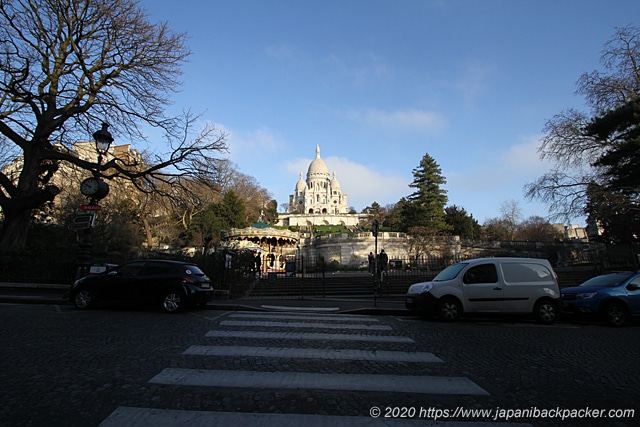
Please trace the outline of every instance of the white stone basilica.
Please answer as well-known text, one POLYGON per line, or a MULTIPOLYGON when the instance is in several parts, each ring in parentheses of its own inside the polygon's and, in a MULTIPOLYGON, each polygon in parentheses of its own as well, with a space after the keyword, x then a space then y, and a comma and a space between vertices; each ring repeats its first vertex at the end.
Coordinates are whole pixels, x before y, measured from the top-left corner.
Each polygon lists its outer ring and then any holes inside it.
POLYGON ((289 205, 287 213, 279 214, 277 225, 290 226, 335 225, 355 226, 368 216, 361 214, 349 214, 348 197, 342 191, 341 186, 334 171, 332 178, 325 163, 320 156, 320 148, 316 145, 316 155, 314 160, 310 163, 305 181, 301 172, 293 194, 289 198, 289 205))
POLYGON ((305 183, 302 172, 300 172, 300 178, 296 185, 294 194, 290 195, 288 212, 302 214, 346 214, 349 210, 347 200, 347 195, 342 193, 340 184, 334 171, 332 180, 325 162, 320 157, 320 148, 316 145, 316 155, 314 160, 310 163, 305 183))

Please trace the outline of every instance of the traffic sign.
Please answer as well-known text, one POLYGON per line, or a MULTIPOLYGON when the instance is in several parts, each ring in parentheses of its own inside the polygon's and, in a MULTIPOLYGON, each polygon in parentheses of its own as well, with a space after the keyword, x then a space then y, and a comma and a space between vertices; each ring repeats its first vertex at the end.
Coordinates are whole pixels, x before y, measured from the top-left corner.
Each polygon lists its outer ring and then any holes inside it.
POLYGON ((72 223, 68 227, 69 230, 76 230, 89 229, 93 226, 95 218, 95 212, 91 211, 84 211, 79 214, 75 215, 72 220, 72 223))
POLYGON ((87 223, 91 224, 93 221, 93 215, 77 215, 79 216, 75 216, 72 221, 73 221, 74 224, 87 223))
POLYGON ((76 230, 89 229, 91 225, 90 223, 72 223, 74 224, 69 224, 68 227, 69 230, 76 230))
POLYGON ((94 205, 88 204, 90 205, 83 204, 78 207, 79 210, 86 211, 97 211, 101 210, 101 206, 99 205, 94 205))

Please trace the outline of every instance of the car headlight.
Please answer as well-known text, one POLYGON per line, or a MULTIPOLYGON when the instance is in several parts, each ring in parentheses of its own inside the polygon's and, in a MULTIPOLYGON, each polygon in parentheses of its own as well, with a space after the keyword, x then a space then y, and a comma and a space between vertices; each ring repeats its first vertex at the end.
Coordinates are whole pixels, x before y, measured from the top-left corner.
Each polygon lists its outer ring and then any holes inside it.
POLYGON ((425 282, 427 283, 419 283, 412 285, 409 289, 408 293, 413 294, 420 294, 428 292, 433 288, 433 283, 429 282, 425 282))
POLYGON ((580 293, 576 294, 576 299, 588 299, 592 298, 598 294, 595 292, 591 292, 589 293, 580 293))

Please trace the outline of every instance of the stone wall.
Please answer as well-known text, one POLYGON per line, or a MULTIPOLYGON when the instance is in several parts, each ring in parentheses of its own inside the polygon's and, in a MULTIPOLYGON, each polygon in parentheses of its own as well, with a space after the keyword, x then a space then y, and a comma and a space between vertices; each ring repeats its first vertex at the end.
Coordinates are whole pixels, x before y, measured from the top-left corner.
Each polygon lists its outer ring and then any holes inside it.
MULTIPOLYGON (((549 259, 554 265, 571 264, 580 258, 580 254, 585 255, 596 249, 594 244, 576 241, 557 244, 545 244, 533 242, 493 242, 461 241, 457 235, 442 239, 433 245, 423 259, 434 258, 448 258, 454 260, 481 257, 510 256, 542 258, 549 259)), ((371 233, 358 233, 354 234, 335 234, 300 240, 300 253, 310 259, 324 257, 326 263, 336 262, 340 265, 355 268, 365 268, 368 263, 367 254, 376 251, 376 240, 371 233)), ((404 233, 394 232, 385 232, 379 234, 377 241, 377 253, 384 249, 390 260, 395 259, 407 260, 412 259, 411 246, 411 238, 404 233)))

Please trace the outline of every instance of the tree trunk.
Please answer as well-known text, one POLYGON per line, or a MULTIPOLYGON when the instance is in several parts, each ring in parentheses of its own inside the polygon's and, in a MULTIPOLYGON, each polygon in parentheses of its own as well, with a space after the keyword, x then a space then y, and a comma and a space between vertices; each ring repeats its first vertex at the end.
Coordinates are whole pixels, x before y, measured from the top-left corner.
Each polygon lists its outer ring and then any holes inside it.
POLYGON ((24 247, 26 244, 31 222, 31 210, 20 210, 8 208, 9 209, 4 209, 4 220, 1 232, 0 233, 0 248, 4 249, 24 247))

